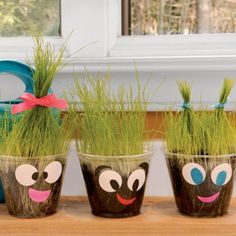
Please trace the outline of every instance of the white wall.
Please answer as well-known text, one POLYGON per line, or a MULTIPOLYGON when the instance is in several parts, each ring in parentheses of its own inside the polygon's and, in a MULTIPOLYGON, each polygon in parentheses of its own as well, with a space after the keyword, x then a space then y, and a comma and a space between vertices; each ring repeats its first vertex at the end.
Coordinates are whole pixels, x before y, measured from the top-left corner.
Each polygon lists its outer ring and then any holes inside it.
MULTIPOLYGON (((148 109, 153 110, 154 109, 162 110, 167 108, 174 103, 178 105, 182 100, 177 88, 176 81, 179 80, 188 80, 192 85, 192 101, 198 103, 201 101, 207 104, 213 104, 217 102, 220 89, 224 78, 236 79, 236 71, 222 71, 224 70, 216 71, 194 71, 196 70, 188 71, 160 71, 162 72, 155 71, 153 74, 151 68, 150 71, 139 72, 140 77, 143 84, 146 82, 151 73, 151 80, 149 84, 149 88, 152 93, 154 93, 151 99, 151 104, 148 109)), ((16 97, 23 93, 24 89, 23 83, 13 76, 5 75, 0 74, 0 97, 3 99, 11 99, 16 97)), ((136 85, 134 67, 127 71, 112 71, 111 76, 112 88, 115 89, 119 84, 123 83, 128 85, 131 84, 135 87, 136 85)), ((63 96, 64 92, 68 90, 69 87, 73 86, 74 74, 65 72, 67 73, 61 73, 55 80, 52 87, 54 92, 59 96, 63 96)), ((236 85, 230 95, 228 105, 226 105, 226 109, 235 108, 236 102, 236 85)), ((139 64, 136 65, 139 69, 139 64)), ((99 72, 99 66, 97 70, 99 72)), ((106 66, 108 69, 108 64, 106 66)))
MULTIPOLYGON (((150 91, 154 93, 151 99, 152 104, 149 107, 150 110, 157 109, 162 110, 168 108, 171 104, 177 103, 176 105, 182 101, 181 97, 178 91, 178 88, 176 84, 176 80, 188 80, 192 85, 192 101, 198 103, 201 101, 211 105, 217 102, 219 96, 219 92, 224 78, 236 79, 236 71, 193 71, 165 71, 150 73, 152 72, 150 68, 150 71, 140 72, 139 73, 142 82, 145 83, 151 73, 151 76, 151 80, 149 84, 150 91)), ((112 86, 114 89, 121 83, 130 84, 136 85, 134 71, 133 67, 130 72, 115 71, 111 74, 112 80, 112 86)), ((71 74, 66 73, 59 76, 55 81, 53 85, 53 89, 57 94, 62 95, 65 90, 73 84, 73 79, 71 74)), ((236 85, 230 95, 229 101, 227 106, 226 104, 226 109, 232 108, 231 109, 235 108, 236 102, 236 85)), ((140 64, 137 64, 138 69, 140 64)))

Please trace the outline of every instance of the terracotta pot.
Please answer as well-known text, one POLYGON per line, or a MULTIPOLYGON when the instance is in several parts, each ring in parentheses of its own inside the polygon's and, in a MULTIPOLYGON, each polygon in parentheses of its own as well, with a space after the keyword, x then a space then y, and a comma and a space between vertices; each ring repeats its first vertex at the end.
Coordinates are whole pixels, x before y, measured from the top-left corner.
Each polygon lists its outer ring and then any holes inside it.
POLYGON ((54 155, 56 156, 38 157, 30 158, 18 157, 0 156, 2 180, 6 201, 6 203, 9 214, 19 217, 28 218, 43 217, 49 215, 54 214, 57 210, 63 178, 63 174, 66 160, 64 155, 54 155))
POLYGON ((176 204, 179 212, 192 216, 203 217, 201 216, 212 217, 221 216, 227 213, 233 189, 233 178, 236 165, 236 160, 235 155, 207 156, 209 155, 187 155, 171 153, 165 153, 168 168, 173 188, 176 204))
POLYGON ((153 153, 148 153, 139 155, 127 156, 99 156, 79 153, 79 157, 82 170, 87 190, 89 201, 94 215, 113 218, 120 218, 139 215, 143 199, 148 172, 150 159, 153 153))

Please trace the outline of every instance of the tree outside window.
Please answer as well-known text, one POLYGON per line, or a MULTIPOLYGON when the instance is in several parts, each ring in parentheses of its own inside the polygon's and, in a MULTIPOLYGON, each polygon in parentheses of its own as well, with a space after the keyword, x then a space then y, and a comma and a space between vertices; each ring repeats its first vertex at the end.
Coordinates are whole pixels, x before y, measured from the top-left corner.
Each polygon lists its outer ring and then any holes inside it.
POLYGON ((159 0, 123 0, 123 34, 138 35, 152 35, 175 34, 184 34, 207 33, 234 33, 236 30, 236 0, 159 0))
POLYGON ((61 35, 60 8, 60 0, 0 0, 0 37, 28 36, 33 29, 37 29, 42 32, 46 36, 56 36, 61 35))

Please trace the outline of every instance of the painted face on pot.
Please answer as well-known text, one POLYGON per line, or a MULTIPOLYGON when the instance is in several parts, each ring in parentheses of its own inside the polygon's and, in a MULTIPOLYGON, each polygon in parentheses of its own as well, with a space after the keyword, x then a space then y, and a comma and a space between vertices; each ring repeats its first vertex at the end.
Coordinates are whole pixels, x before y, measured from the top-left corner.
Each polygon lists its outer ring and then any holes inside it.
POLYGON ((18 183, 22 185, 23 186, 28 187, 28 195, 31 200, 35 202, 40 203, 46 201, 49 197, 51 193, 52 189, 50 187, 53 184, 59 179, 62 173, 62 164, 58 161, 53 161, 45 167, 43 172, 41 173, 39 172, 35 166, 28 164, 23 164, 17 167, 15 171, 15 177, 18 183), (48 189, 44 190, 40 189, 34 187, 35 184, 42 182, 42 181, 49 185, 48 189))
POLYGON ((231 165, 227 163, 223 163, 216 166, 210 171, 206 172, 206 171, 200 164, 194 163, 187 163, 182 169, 182 175, 185 181, 193 187, 196 191, 195 190, 196 195, 195 197, 202 203, 208 204, 210 203, 214 203, 220 196, 222 190, 232 178, 232 169, 231 165))
POLYGON ((114 170, 108 166, 101 166, 97 167, 95 173, 99 188, 103 193, 104 199, 109 198, 109 203, 114 202, 117 207, 132 206, 135 202, 140 200, 140 192, 143 193, 147 175, 148 167, 148 163, 142 163, 138 168, 130 173, 129 176, 124 176, 114 170))

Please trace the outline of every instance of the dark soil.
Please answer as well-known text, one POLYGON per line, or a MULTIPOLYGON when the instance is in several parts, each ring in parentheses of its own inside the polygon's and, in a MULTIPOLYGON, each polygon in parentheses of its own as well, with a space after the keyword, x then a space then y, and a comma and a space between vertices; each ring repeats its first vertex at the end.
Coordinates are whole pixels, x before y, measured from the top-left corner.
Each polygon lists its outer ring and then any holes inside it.
POLYGON ((172 157, 166 158, 167 163, 175 197, 176 204, 178 209, 181 213, 193 216, 202 217, 200 216, 212 217, 221 216, 227 213, 232 193, 233 187, 233 174, 229 182, 222 186, 218 186, 213 183, 211 179, 211 172, 214 167, 225 162, 231 164, 233 173, 236 165, 236 157, 228 157, 228 159, 214 158, 196 158, 194 160, 187 160, 173 155, 172 157), (206 171, 206 177, 203 183, 196 185, 192 185, 185 181, 182 174, 182 169, 184 165, 189 162, 196 162, 201 165, 206 171), (199 200, 196 196, 201 196, 208 197, 218 192, 220 192, 219 197, 214 201, 210 203, 204 203, 199 200))
MULTIPOLYGON (((140 212, 141 207, 144 195, 145 187, 145 183, 140 190, 136 191, 132 191, 128 188, 127 183, 128 177, 121 174, 123 182, 122 186, 117 188, 117 191, 112 193, 104 191, 100 186, 98 180, 99 176, 97 172, 93 173, 88 166, 82 164, 82 170, 84 178, 89 199, 93 214, 99 216, 113 218, 121 218, 133 216, 138 215, 140 212), (135 197, 135 201, 129 205, 124 205, 119 202, 115 194, 119 194, 122 198, 127 199, 131 199, 135 197)), ((147 176, 148 168, 148 163, 144 163, 146 164, 145 170, 147 176)), ((114 188, 116 186, 113 184, 114 188)))

